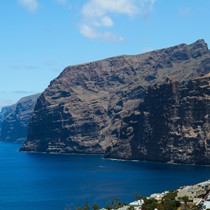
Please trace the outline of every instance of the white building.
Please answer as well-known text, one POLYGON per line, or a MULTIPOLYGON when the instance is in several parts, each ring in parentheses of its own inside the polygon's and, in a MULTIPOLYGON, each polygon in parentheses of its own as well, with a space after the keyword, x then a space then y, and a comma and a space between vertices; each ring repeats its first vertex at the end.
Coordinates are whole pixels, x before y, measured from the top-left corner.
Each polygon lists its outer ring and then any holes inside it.
POLYGON ((203 182, 202 182, 198 184, 197 185, 202 187, 204 190, 209 191, 210 189, 210 180, 207 181, 203 182))
POLYGON ((135 210, 138 210, 142 208, 140 207, 144 204, 144 200, 142 199, 140 200, 134 201, 128 204, 131 206, 133 206, 135 210))
POLYGON ((164 191, 166 192, 159 193, 155 193, 150 195, 150 198, 153 198, 157 200, 157 201, 161 201, 164 196, 170 192, 168 191, 164 191))
POLYGON ((179 189, 177 193, 177 198, 184 197, 184 196, 188 196, 189 198, 189 200, 194 200, 194 199, 206 194, 206 190, 202 187, 198 185, 194 185, 196 186, 189 186, 182 188, 184 189, 179 189))

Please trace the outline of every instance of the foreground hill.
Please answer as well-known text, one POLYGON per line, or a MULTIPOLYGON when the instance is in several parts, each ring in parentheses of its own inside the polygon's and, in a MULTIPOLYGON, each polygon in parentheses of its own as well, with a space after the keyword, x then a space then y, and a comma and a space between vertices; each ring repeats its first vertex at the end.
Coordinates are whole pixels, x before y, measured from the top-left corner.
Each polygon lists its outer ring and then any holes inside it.
MULTIPOLYGON (((178 81, 188 81, 201 75, 210 72, 210 53, 206 44, 202 39, 190 45, 183 44, 176 46, 147 53, 133 56, 121 56, 75 66, 69 66, 55 79, 51 83, 38 99, 31 119, 29 125, 27 142, 21 148, 22 151, 54 152, 59 153, 106 153, 107 157, 126 158, 152 159, 139 154, 133 147, 138 130, 141 130, 144 123, 138 126, 137 130, 134 129, 134 124, 138 124, 140 115, 139 104, 144 101, 145 94, 149 86, 162 83, 168 78, 172 78, 178 81), (121 156, 120 151, 116 152, 117 148, 123 151, 121 156), (122 145, 126 145, 124 151, 122 145), (135 152, 139 155, 133 155, 135 152)), ((155 143, 150 149, 156 150, 155 143)), ((166 139, 162 144, 168 144, 166 139)))
POLYGON ((16 104, 10 106, 4 107, 2 109, 0 113, 0 122, 1 126, 0 135, 0 140, 3 141, 19 142, 23 142, 26 140, 28 125, 29 119, 30 119, 37 99, 40 95, 41 94, 37 94, 29 96, 20 99, 16 104))

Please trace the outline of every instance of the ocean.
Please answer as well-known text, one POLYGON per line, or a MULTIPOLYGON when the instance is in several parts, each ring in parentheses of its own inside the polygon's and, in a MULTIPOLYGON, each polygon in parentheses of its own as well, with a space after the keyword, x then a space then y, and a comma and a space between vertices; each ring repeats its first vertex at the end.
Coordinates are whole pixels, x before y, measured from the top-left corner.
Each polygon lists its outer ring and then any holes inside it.
POLYGON ((134 194, 138 194, 142 196, 146 196, 156 192, 161 192, 167 190, 175 190, 180 186, 193 184, 210 179, 210 166, 197 166, 155 163, 151 162, 129 161, 120 161, 104 159, 102 155, 67 155, 24 153, 19 152, 19 144, 8 143, 0 142, 0 210, 53 210, 76 209, 77 206, 82 205, 87 201, 91 205, 96 203, 101 207, 105 206, 106 202, 118 197, 123 202, 130 202, 135 200, 134 194))

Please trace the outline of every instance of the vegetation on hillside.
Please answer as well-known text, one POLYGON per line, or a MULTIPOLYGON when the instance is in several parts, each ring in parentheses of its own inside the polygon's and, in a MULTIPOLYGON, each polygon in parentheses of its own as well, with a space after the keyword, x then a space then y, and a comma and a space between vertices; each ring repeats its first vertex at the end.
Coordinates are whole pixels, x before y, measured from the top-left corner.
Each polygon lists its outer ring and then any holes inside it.
MULTIPOLYGON (((201 210, 201 207, 192 204, 187 196, 183 196, 183 197, 177 199, 177 191, 171 191, 168 193, 159 201, 153 198, 149 198, 140 196, 141 195, 135 194, 135 196, 136 200, 140 200, 143 199, 145 203, 141 206, 141 210, 155 210, 153 209, 162 210, 201 210)), ((134 206, 121 202, 119 198, 115 198, 111 201, 108 201, 104 207, 99 207, 99 205, 97 204, 90 205, 88 202, 85 202, 83 206, 79 206, 75 209, 77 210, 98 210, 103 208, 108 210, 119 209, 124 206, 127 206, 127 210, 134 210, 134 206)), ((70 207, 66 207, 65 210, 71 210, 72 208, 70 207)))

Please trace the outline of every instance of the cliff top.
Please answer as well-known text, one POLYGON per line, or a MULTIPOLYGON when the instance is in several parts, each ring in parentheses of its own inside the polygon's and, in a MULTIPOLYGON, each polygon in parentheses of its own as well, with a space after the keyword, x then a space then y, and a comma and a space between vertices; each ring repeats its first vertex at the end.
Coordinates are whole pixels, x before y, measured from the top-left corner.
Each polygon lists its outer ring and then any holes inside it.
POLYGON ((146 58, 146 57, 151 56, 155 54, 161 54, 165 52, 167 53, 176 49, 184 49, 189 48, 189 50, 203 49, 207 51, 209 50, 208 48, 208 44, 206 43, 204 39, 200 39, 194 42, 195 43, 189 44, 190 45, 184 43, 177 45, 165 48, 155 50, 148 52, 143 53, 135 55, 120 55, 103 59, 79 64, 67 66, 64 70, 67 69, 67 70, 72 69, 75 67, 80 67, 90 65, 94 63, 110 61, 118 59, 123 59, 135 57, 139 57, 146 58))

